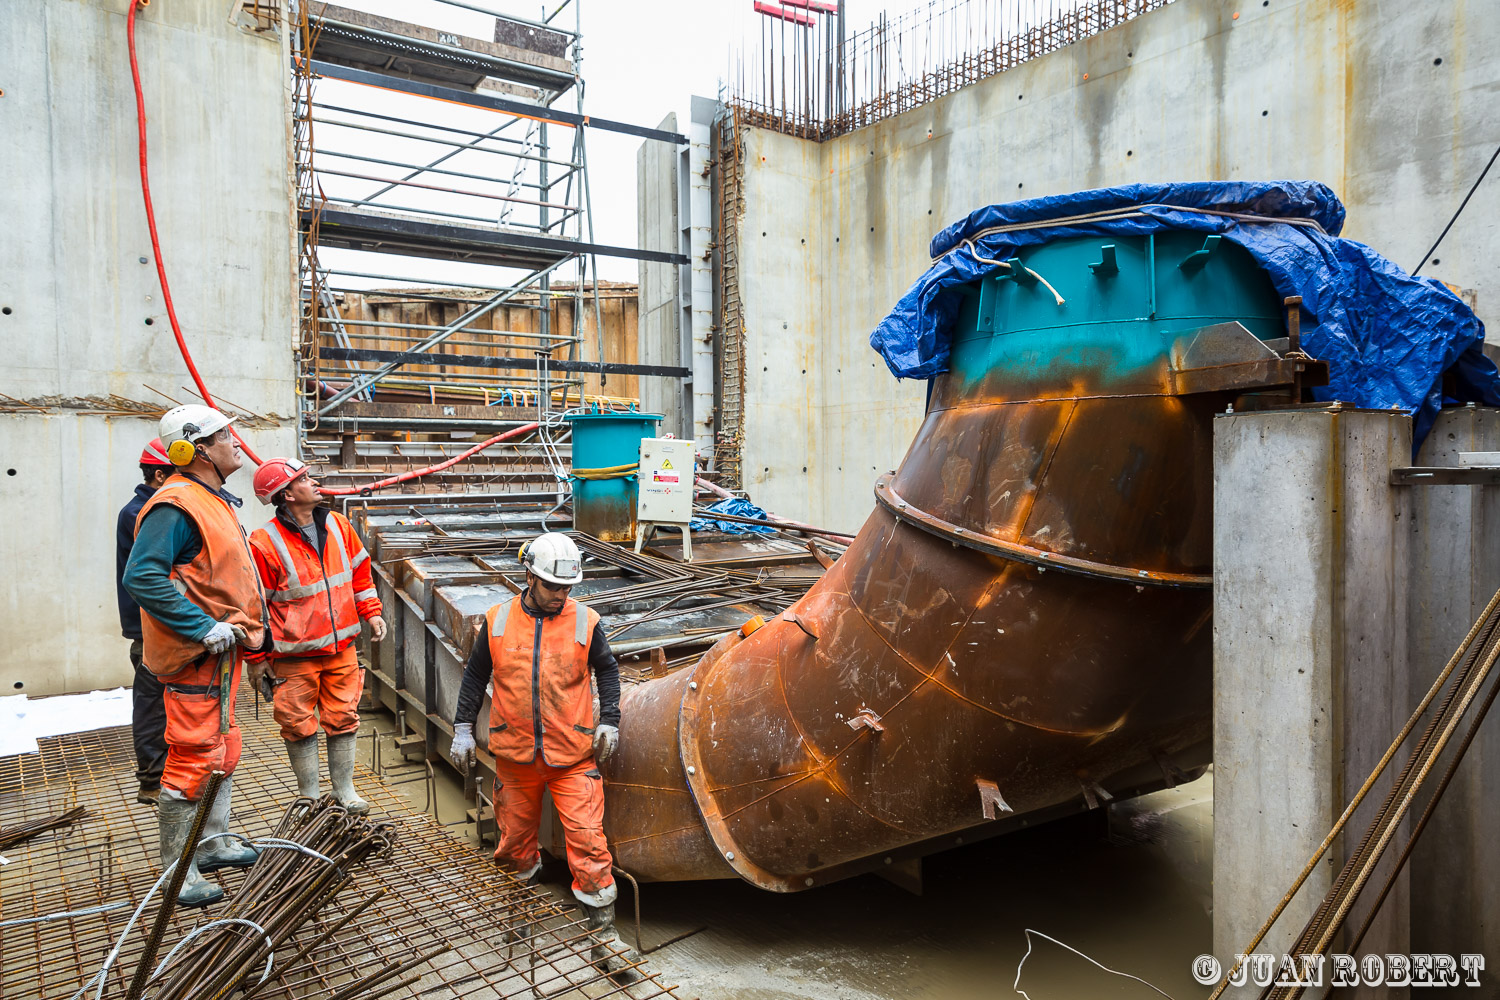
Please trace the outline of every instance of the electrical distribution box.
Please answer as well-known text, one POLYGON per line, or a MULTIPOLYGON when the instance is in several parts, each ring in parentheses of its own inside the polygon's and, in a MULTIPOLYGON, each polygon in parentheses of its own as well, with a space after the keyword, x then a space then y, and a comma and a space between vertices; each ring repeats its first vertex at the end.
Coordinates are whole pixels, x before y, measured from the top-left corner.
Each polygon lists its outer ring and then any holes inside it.
POLYGON ((638 479, 638 521, 671 524, 685 524, 692 519, 692 501, 695 477, 695 443, 689 439, 645 438, 640 440, 640 453, 638 479))

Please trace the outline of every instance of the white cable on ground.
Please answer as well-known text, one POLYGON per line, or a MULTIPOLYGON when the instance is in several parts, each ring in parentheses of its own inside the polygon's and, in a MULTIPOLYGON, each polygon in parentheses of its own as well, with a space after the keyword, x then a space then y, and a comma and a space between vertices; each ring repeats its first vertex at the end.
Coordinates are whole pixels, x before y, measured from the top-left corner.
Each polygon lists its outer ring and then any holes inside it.
MULTIPOLYGON (((118 957, 124 942, 146 906, 159 889, 170 877, 178 862, 175 858, 164 870, 135 909, 101 968, 71 996, 69 1000, 78 1000, 97 982, 95 1000, 101 1000, 108 972, 118 957)), ((199 846, 211 840, 226 836, 245 841, 253 846, 271 849, 295 849, 332 865, 333 860, 301 844, 280 838, 263 838, 259 841, 249 839, 237 834, 210 834, 200 839, 199 846)))
POLYGON ((262 926, 244 918, 222 918, 196 928, 183 937, 166 955, 149 977, 148 982, 160 976, 177 952, 190 941, 201 934, 218 926, 231 925, 243 925, 253 928, 262 935, 268 946, 268 952, 262 976, 256 985, 263 983, 270 976, 274 954, 274 943, 262 926))
POLYGON ((1023 967, 1032 950, 1032 935, 1043 938, 1083 958, 1105 972, 1141 983, 1169 1000, 1174 1000, 1171 996, 1147 981, 1131 974, 1118 971, 1105 966, 1082 952, 1044 933, 1026 927, 1024 931, 1027 941, 1027 949, 1018 966, 1013 986, 1014 992, 1031 1000, 1027 992, 1019 988, 1019 981, 1023 967))
POLYGON ((55 913, 41 916, 0 921, 0 928, 32 924, 103 913, 120 909, 129 906, 127 902, 121 901, 91 908, 55 913))

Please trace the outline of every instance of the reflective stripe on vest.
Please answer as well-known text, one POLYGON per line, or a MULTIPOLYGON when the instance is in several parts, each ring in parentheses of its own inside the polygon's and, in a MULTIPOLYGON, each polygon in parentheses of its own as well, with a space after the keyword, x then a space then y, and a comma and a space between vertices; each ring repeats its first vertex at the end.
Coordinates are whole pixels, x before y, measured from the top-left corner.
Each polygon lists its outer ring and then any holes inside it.
MULTIPOLYGON (((306 563, 299 571, 299 558, 286 538, 288 533, 274 518, 252 535, 266 561, 279 563, 284 578, 282 587, 269 593, 273 630, 273 653, 284 656, 293 656, 335 653, 339 644, 358 635, 361 628, 355 601, 360 598, 352 592, 353 569, 344 535, 344 523, 334 514, 328 514, 324 552, 317 556, 317 564, 303 554, 306 563), (335 571, 314 580, 307 577, 330 569, 335 571)), ((368 554, 361 550, 360 555, 368 559, 368 554)), ((298 546, 296 553, 307 551, 298 546)))
POLYGON ((358 635, 361 630, 361 624, 356 621, 353 625, 339 629, 335 632, 325 634, 316 638, 297 642, 287 642, 280 640, 274 640, 274 651, 283 653, 313 652, 335 644, 343 639, 358 635))
MULTIPOLYGON (((324 592, 324 583, 331 587, 352 583, 353 576, 352 567, 346 553, 341 531, 336 523, 327 533, 330 541, 337 546, 341 564, 345 567, 343 571, 316 583, 303 585, 281 530, 276 530, 276 521, 272 520, 262 527, 275 549, 286 574, 288 584, 284 589, 268 592, 267 597, 274 602, 289 602, 324 592)), ((367 557, 367 553, 362 550, 361 555, 367 557)))

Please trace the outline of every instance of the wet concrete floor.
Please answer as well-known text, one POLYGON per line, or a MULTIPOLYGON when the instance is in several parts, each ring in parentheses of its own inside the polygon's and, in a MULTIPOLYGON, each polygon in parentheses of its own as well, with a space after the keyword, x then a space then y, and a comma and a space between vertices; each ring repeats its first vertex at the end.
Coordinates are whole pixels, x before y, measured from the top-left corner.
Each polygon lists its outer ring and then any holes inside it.
MULTIPOLYGON (((798 894, 770 894, 734 880, 642 886, 642 937, 646 947, 701 927, 705 929, 650 954, 648 963, 685 996, 709 1000, 789 1000, 793 998, 939 1000, 1013 996, 1019 966, 1019 988, 1034 1000, 1160 997, 1159 993, 1138 982, 1110 974, 1055 943, 1034 936, 1028 957, 1028 927, 1063 942, 1109 968, 1140 977, 1178 1000, 1208 995, 1190 976, 1191 958, 1211 950, 1212 773, 1196 782, 1067 820, 941 853, 925 860, 920 897, 871 874, 798 894)), ((464 818, 466 809, 457 775, 438 765, 435 774, 437 815, 455 835, 481 847, 464 818)), ((420 809, 432 805, 424 765, 400 764, 388 738, 381 741, 385 775, 420 809)), ((624 889, 617 907, 621 936, 634 937, 631 893, 624 889)), ((394 718, 378 711, 366 719, 362 731, 393 731, 394 718)), ((565 868, 549 865, 544 871, 565 894, 565 868)), ((361 739, 361 754, 368 763, 371 743, 361 739)))

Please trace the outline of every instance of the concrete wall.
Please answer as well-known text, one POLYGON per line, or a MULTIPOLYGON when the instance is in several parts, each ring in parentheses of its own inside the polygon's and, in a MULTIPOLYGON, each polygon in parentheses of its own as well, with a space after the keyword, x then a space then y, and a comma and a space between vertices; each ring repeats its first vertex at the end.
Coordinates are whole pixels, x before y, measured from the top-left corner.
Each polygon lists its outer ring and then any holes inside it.
MULTIPOLYGON (((9 404, 0 419, 0 564, 8 568, 0 610, 0 692, 40 694, 128 683, 129 665, 115 607, 114 517, 140 478, 135 464, 144 443, 156 434, 154 418, 98 414, 99 401, 113 395, 146 407, 171 406, 154 389, 185 403, 190 384, 162 305, 140 194, 136 122, 125 34, 126 0, 38 0, 8 8, 0 41, 0 65, 7 67, 0 109, 6 238, 0 242, 0 338, 5 356, 0 391, 35 408, 9 404)), ((268 421, 245 435, 260 454, 290 453, 294 446, 292 356, 296 318, 296 282, 289 166, 288 59, 284 36, 250 34, 228 21, 228 3, 170 3, 149 5, 137 18, 137 44, 146 102, 152 186, 162 247, 182 328, 211 393, 268 421)), ((246 523, 261 524, 264 511, 250 498, 243 515, 246 523)), ((230 489, 249 497, 249 469, 231 479, 230 489)))
MULTIPOLYGON (((867 345, 868 334, 927 265, 929 238, 946 225, 985 204, 1136 181, 1307 178, 1328 183, 1349 206, 1345 235, 1370 244, 1408 269, 1415 266, 1488 159, 1500 129, 1500 22, 1475 3, 1405 4, 1383 0, 1272 0, 1264 5, 1216 0, 1179 0, 1171 6, 886 121, 822 144, 753 129, 747 135, 740 275, 748 330, 745 485, 771 510, 835 527, 856 528, 871 508, 873 475, 898 463, 917 426, 924 399, 921 384, 898 385, 867 345)), ((1481 318, 1500 300, 1500 183, 1482 186, 1425 273, 1474 290, 1481 318)))
MULTIPOLYGON (((1389 469, 1409 462, 1412 422, 1403 414, 1384 411, 1320 409, 1220 415, 1214 426, 1214 952, 1227 967, 1248 945, 1379 760, 1413 705, 1412 680, 1407 665, 1409 491, 1388 485, 1389 469)), ((1286 953, 1374 816, 1395 775, 1390 768, 1351 819, 1345 837, 1327 853, 1257 952, 1286 953)), ((1408 875, 1402 876, 1358 952, 1409 953, 1410 945, 1408 875)), ((1387 855, 1368 894, 1357 903, 1348 926, 1358 928, 1393 859, 1387 855)), ((1249 988, 1229 995, 1256 995, 1249 988)))

